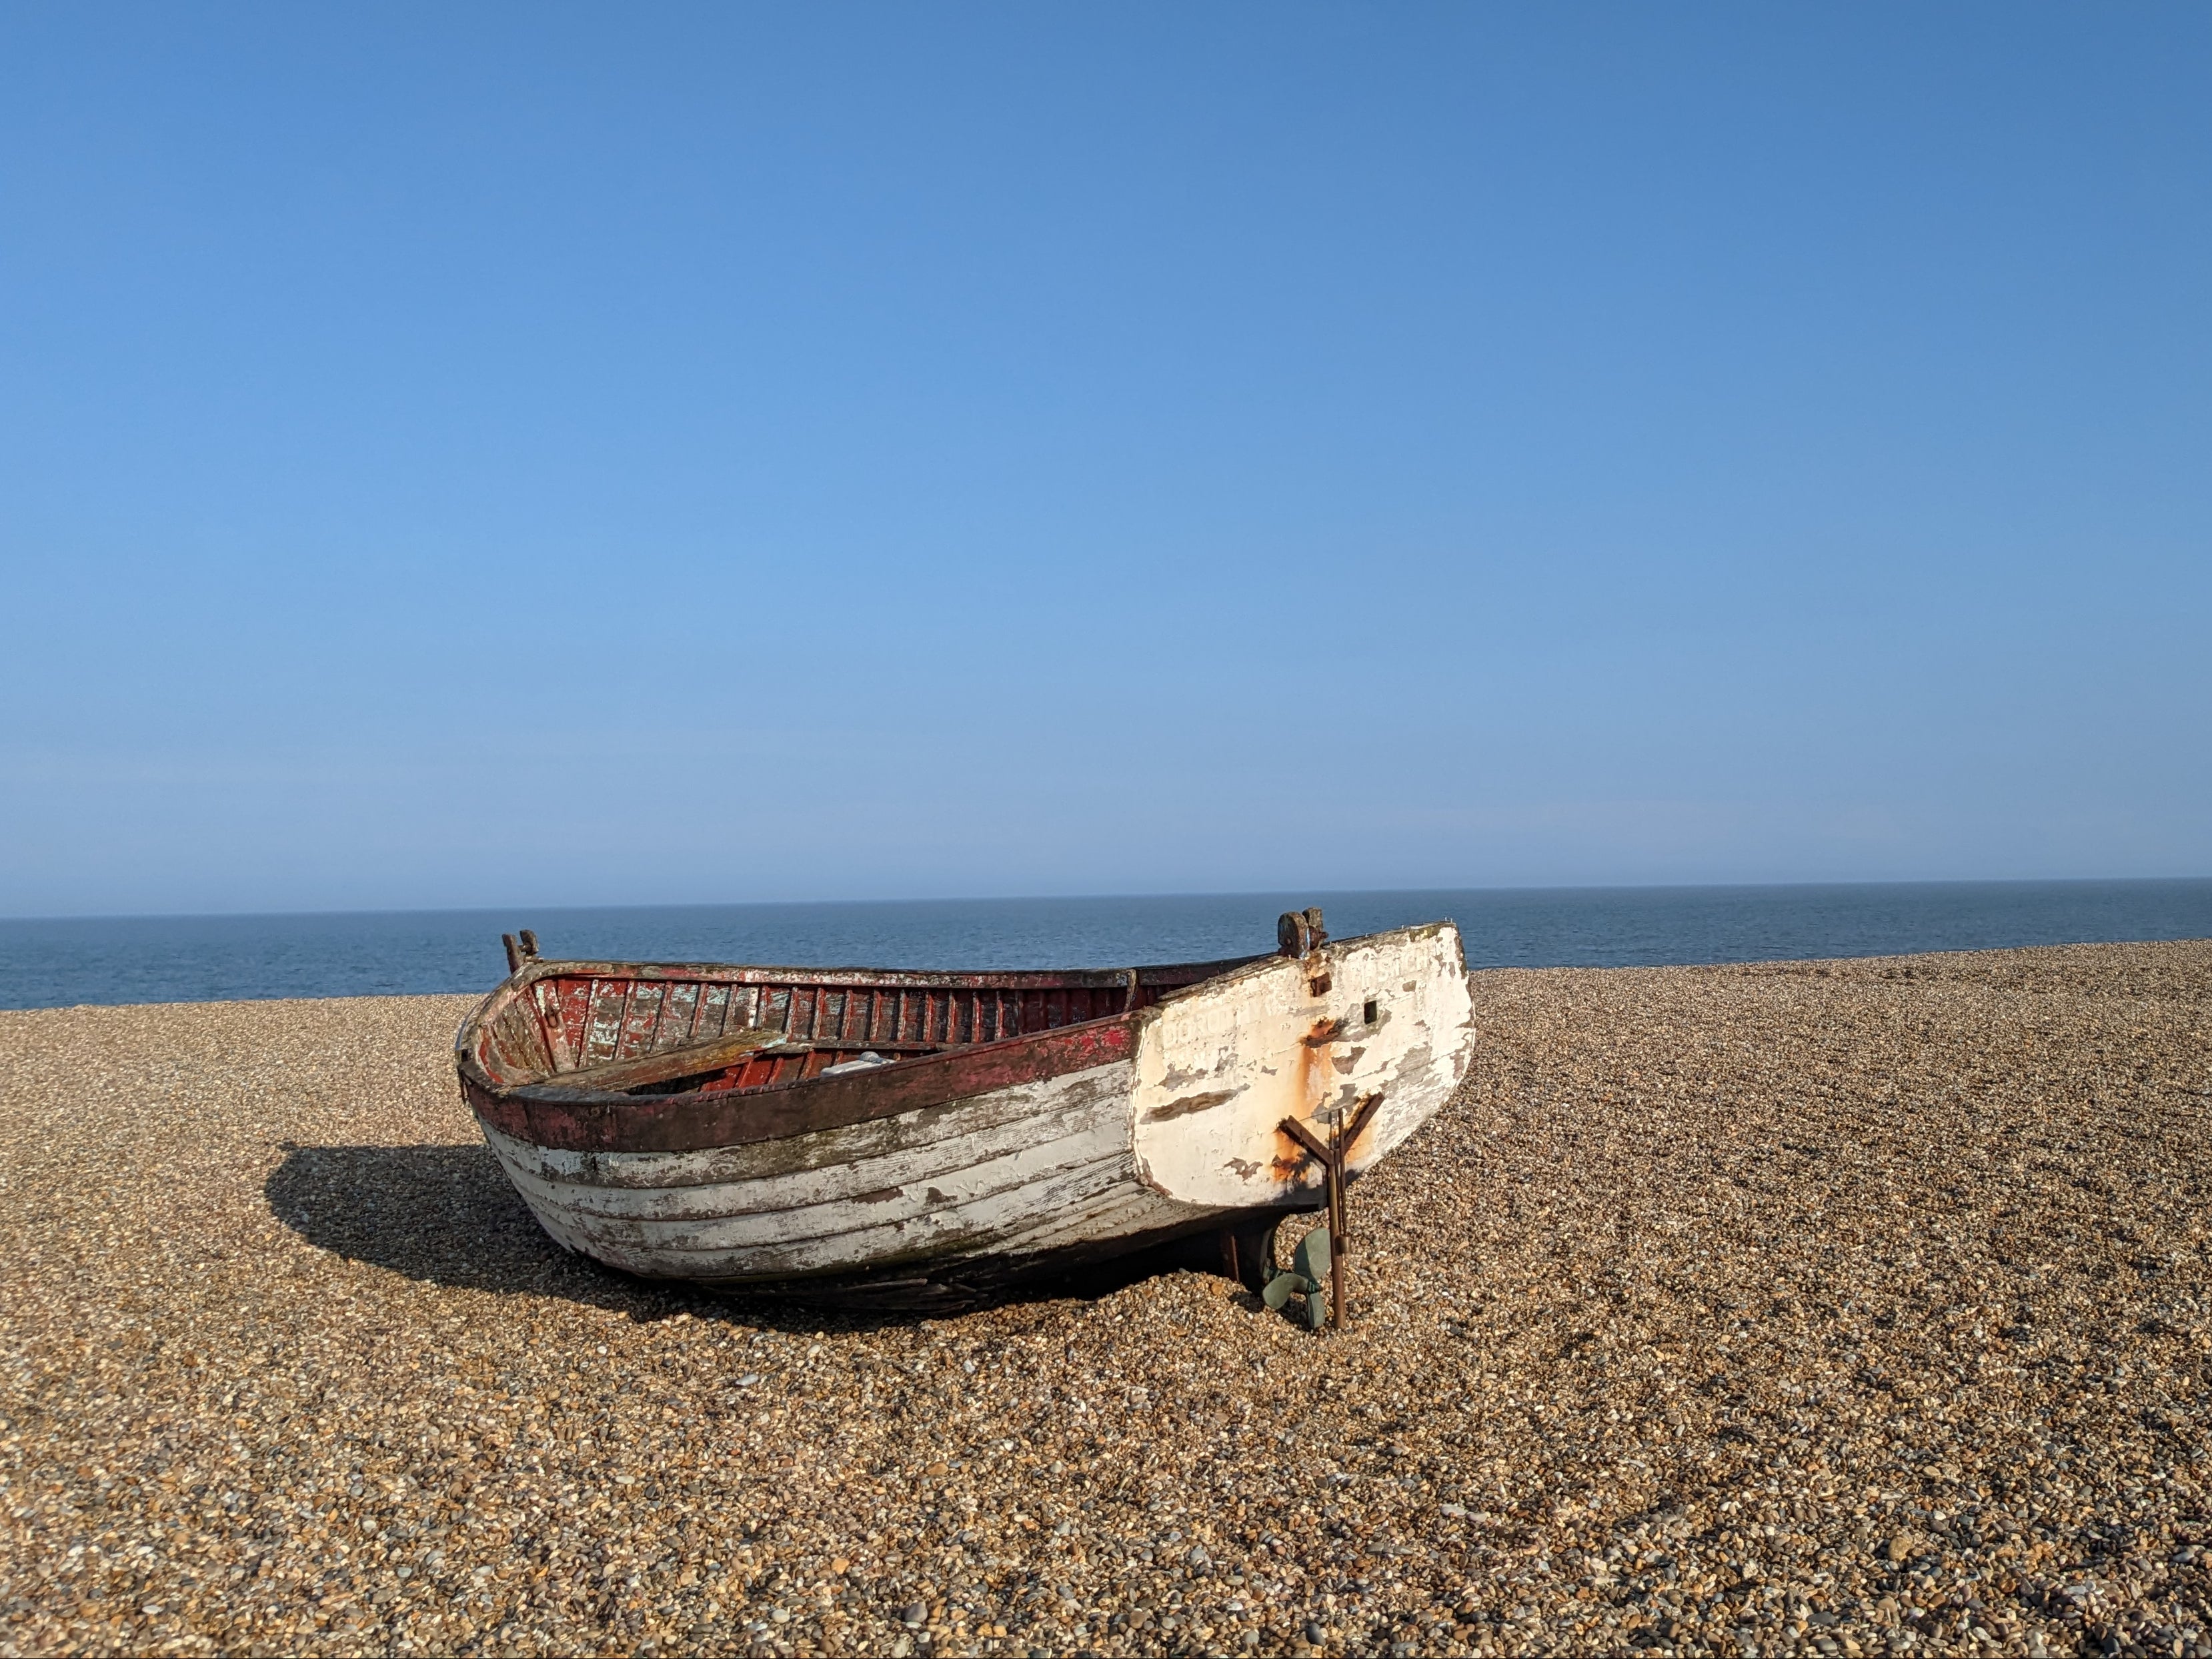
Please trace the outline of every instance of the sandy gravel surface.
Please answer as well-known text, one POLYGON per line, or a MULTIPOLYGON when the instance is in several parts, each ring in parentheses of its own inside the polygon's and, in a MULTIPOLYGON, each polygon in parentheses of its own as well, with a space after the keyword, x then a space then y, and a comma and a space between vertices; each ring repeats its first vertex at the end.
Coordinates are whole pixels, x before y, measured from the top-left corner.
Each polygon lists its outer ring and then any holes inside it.
POLYGON ((1729 969, 1485 973, 1475 977, 1482 1049, 1462 1097, 1353 1196, 1361 1318, 1343 1335, 1312 1337, 1217 1279, 1187 1273, 940 1322, 859 1324, 645 1287, 558 1255, 506 1187, 455 1098, 446 1047, 464 1002, 428 998, 0 1013, 0 1648, 7 1651, 294 1651, 1442 1652, 1655 1648, 1730 1654, 2118 1650, 2210 1655, 2212 945, 2195 943, 1729 969))

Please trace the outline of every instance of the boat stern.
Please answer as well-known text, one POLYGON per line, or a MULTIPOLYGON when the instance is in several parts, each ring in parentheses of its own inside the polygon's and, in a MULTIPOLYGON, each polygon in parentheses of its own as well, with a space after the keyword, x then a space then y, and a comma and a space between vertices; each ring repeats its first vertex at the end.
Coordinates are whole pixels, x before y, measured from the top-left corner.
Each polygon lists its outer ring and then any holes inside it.
POLYGON ((1321 945, 1309 954, 1267 959, 1194 988, 1144 1012, 1135 1050, 1133 1136, 1138 1176, 1148 1188, 1181 1202, 1231 1209, 1317 1203, 1323 1175, 1284 1121, 1294 1119, 1326 1142, 1334 1124, 1365 1119, 1346 1158, 1350 1173, 1362 1172, 1408 1137, 1452 1096, 1472 1056, 1472 1006, 1459 934, 1451 922, 1440 922, 1321 945))

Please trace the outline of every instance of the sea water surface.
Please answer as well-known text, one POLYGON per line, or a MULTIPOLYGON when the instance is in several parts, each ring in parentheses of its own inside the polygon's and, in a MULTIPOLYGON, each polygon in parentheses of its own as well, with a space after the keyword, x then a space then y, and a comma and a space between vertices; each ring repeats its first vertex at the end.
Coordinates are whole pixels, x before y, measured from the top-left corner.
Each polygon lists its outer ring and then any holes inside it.
POLYGON ((2083 942, 2212 937, 2212 880, 1488 890, 563 908, 0 921, 0 1007, 485 991, 505 975, 500 933, 532 927, 547 957, 963 969, 1105 966, 1222 958, 1272 950, 1279 913, 1318 902, 1338 938, 1448 916, 1459 923, 1471 967, 1674 964, 1896 954, 2083 942))

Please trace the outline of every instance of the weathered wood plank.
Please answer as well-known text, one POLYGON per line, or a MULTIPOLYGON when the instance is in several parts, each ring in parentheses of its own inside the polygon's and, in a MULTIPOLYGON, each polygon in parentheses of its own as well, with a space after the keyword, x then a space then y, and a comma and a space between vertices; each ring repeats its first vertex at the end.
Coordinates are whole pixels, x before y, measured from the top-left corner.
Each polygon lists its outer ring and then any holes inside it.
POLYGON ((699 1042, 710 1041, 728 1032, 732 988, 726 985, 708 984, 704 987, 694 1027, 695 1034, 699 1042))
POLYGON ((1098 1206, 1103 1195, 1130 1191, 1125 1164, 1117 1158, 1053 1176, 1009 1192, 995 1192, 905 1218, 797 1238, 765 1228, 758 1239, 741 1245, 717 1243, 714 1228, 702 1227, 692 1235, 665 1234, 651 1237, 590 1218, 562 1216, 556 1236, 596 1258, 644 1276, 727 1278, 843 1272, 990 1248, 1036 1231, 1040 1219, 1098 1206))
POLYGON ((562 981, 547 979, 532 987, 532 1001, 538 1011, 546 1048, 545 1070, 556 1071, 574 1065, 575 1057, 565 1029, 562 1003, 562 981))
POLYGON ((577 1067, 543 1079, 542 1086, 550 1085, 596 1093, 623 1091, 689 1076, 710 1074, 735 1063, 751 1052, 785 1040, 782 1031, 747 1028, 704 1042, 621 1059, 611 1059, 577 1067))
POLYGON ((824 1236, 843 1230, 902 1220, 1023 1188, 1103 1162, 1116 1162, 1121 1178, 1130 1176, 1126 1133, 1090 1105, 1052 1114, 1031 1140, 1003 1127, 994 1134, 956 1137, 944 1147, 908 1147, 843 1166, 830 1166, 784 1176, 666 1188, 598 1188, 544 1179, 504 1137, 498 1149, 512 1178, 532 1204, 557 1209, 580 1226, 601 1223, 633 1231, 622 1236, 643 1243, 659 1238, 690 1240, 702 1249, 701 1228, 733 1226, 713 1235, 734 1247, 748 1243, 824 1236))
MULTIPOLYGON (((500 1140, 538 1179, 584 1189, 672 1193, 692 1186, 730 1187, 743 1183, 812 1195, 793 1202, 883 1187, 890 1178, 890 1163, 902 1160, 906 1180, 933 1155, 951 1164, 1056 1134, 1075 1121, 1110 1121, 1126 1142, 1131 1074, 1127 1062, 1118 1062, 898 1115, 779 1140, 680 1152, 611 1153, 553 1150, 502 1136, 500 1140)), ((774 1207, 781 1198, 763 1198, 763 1207, 774 1207)))
POLYGON ((650 1042, 654 1051, 665 1051, 693 1044, 700 1040, 691 1030, 698 1006, 702 988, 697 982, 681 982, 670 987, 661 1012, 660 1019, 650 1042))
POLYGON ((632 981, 623 979, 595 978, 591 984, 589 1019, 582 1054, 586 1063, 614 1059, 618 1047, 632 981))
POLYGON ((583 1054, 590 1019, 591 1000, 591 981, 589 976, 562 975, 550 981, 556 986, 562 1032, 568 1053, 562 1064, 577 1064, 583 1054))
POLYGON ((660 981, 639 981, 632 983, 615 1059, 627 1059, 649 1051, 668 987, 660 981))

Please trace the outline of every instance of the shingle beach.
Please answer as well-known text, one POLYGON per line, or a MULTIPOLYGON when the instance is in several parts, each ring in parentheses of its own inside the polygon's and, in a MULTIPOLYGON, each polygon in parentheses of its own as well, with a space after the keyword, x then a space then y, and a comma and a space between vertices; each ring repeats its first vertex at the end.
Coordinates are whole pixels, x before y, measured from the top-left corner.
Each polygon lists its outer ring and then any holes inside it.
POLYGON ((1355 1323, 1315 1336, 1220 1279, 1188 1273, 936 1321, 861 1321, 641 1285, 559 1253, 513 1195, 457 1098, 447 1046, 465 998, 180 1005, 0 1013, 0 1651, 56 1652, 1492 1653, 1610 1651, 2212 1653, 2212 942, 1698 969, 1480 972, 1473 979, 1480 1042, 1468 1086, 1353 1195, 1355 1323))

